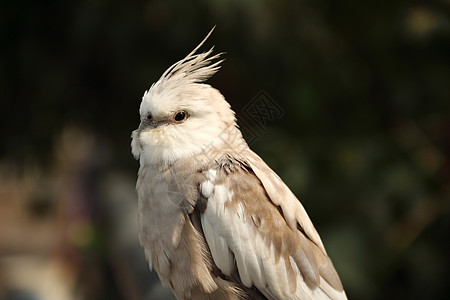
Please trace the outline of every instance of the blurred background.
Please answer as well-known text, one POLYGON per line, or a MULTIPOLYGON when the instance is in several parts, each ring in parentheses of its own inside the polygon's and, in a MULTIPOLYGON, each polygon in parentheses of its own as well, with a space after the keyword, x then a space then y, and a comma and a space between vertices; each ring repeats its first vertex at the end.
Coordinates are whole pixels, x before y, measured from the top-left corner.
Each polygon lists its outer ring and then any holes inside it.
POLYGON ((222 92, 235 110, 251 146, 281 176, 302 202, 319 232, 351 299, 450 299, 450 71, 450 2, 446 0, 418 1, 358 1, 354 0, 280 1, 123 1, 111 0, 49 1, 2 1, 0 8, 0 300, 173 299, 149 270, 137 238, 136 197, 134 187, 138 165, 130 153, 130 134, 139 124, 138 109, 143 93, 168 67, 191 51, 215 24, 217 28, 203 49, 216 45, 216 51, 227 52, 222 70, 208 81, 222 92), (261 127, 248 122, 244 109, 262 89, 285 112, 261 127))

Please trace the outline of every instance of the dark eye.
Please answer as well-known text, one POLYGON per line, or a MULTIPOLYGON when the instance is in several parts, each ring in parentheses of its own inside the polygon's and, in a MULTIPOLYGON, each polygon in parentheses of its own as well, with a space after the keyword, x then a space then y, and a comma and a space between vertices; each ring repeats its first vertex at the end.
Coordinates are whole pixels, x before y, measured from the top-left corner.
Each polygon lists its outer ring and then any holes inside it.
POLYGON ((175 114, 174 119, 175 121, 180 122, 186 119, 187 119, 188 115, 187 112, 183 111, 180 111, 175 114))
POLYGON ((154 118, 153 117, 152 114, 149 113, 146 117, 147 120, 150 121, 154 118))

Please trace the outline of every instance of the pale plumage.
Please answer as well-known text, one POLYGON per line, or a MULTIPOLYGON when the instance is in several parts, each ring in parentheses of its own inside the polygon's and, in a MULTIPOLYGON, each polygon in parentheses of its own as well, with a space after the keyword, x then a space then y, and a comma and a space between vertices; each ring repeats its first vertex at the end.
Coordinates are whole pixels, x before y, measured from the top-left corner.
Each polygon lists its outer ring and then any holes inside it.
POLYGON ((340 280, 327 254, 320 238, 302 205, 277 175, 266 165, 262 159, 249 149, 237 127, 233 111, 220 92, 202 82, 219 70, 219 62, 213 62, 219 55, 211 56, 212 49, 206 53, 194 54, 210 34, 185 58, 168 69, 163 75, 144 95, 140 108, 141 124, 132 134, 132 153, 140 162, 137 186, 140 229, 140 240, 151 268, 155 268, 163 284, 169 284, 178 299, 347 299, 340 280))

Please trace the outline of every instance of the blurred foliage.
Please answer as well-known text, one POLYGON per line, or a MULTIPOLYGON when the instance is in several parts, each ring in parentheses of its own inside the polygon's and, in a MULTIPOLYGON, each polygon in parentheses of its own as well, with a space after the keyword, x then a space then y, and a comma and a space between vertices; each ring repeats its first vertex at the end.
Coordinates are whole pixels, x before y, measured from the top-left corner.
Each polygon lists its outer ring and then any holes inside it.
MULTIPOLYGON (((216 45, 216 51, 227 52, 221 71, 209 81, 224 94, 240 118, 245 119, 241 110, 261 89, 265 90, 286 112, 282 118, 274 120, 263 130, 256 130, 256 139, 251 145, 286 182, 300 198, 318 229, 341 277, 350 299, 450 299, 450 293, 450 168, 448 155, 450 148, 450 3, 445 0, 421 1, 307 1, 204 1, 121 1, 113 0, 49 1, 3 1, 0 6, 0 159, 19 166, 38 163, 45 171, 55 166, 55 157, 61 154, 57 141, 67 126, 80 127, 105 141, 98 157, 109 157, 100 167, 133 176, 138 166, 130 154, 130 132, 139 125, 138 109, 141 96, 167 67, 190 52, 213 26, 218 26, 206 46, 216 45)), ((88 231, 90 239, 77 242, 102 244, 108 235, 113 235, 101 219, 81 229, 88 231)), ((32 209, 38 216, 47 210, 48 203, 38 197, 32 209)), ((105 277, 102 284, 119 285, 113 278, 105 277)), ((98 292, 99 299, 107 296, 106 288, 98 292)), ((93 255, 101 256, 104 250, 97 250, 93 255)))

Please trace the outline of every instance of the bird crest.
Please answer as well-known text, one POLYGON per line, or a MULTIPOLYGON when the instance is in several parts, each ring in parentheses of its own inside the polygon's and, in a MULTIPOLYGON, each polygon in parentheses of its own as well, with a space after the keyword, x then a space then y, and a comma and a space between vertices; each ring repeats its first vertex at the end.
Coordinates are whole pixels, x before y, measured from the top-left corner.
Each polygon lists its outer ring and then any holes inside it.
POLYGON ((220 65, 223 60, 215 61, 224 53, 219 53, 211 56, 214 47, 207 51, 202 53, 196 53, 209 37, 215 28, 214 26, 207 35, 186 57, 175 63, 165 71, 157 82, 152 85, 148 92, 143 95, 146 97, 147 93, 152 94, 159 94, 164 90, 177 90, 192 84, 203 82, 213 75, 220 69, 220 65))

